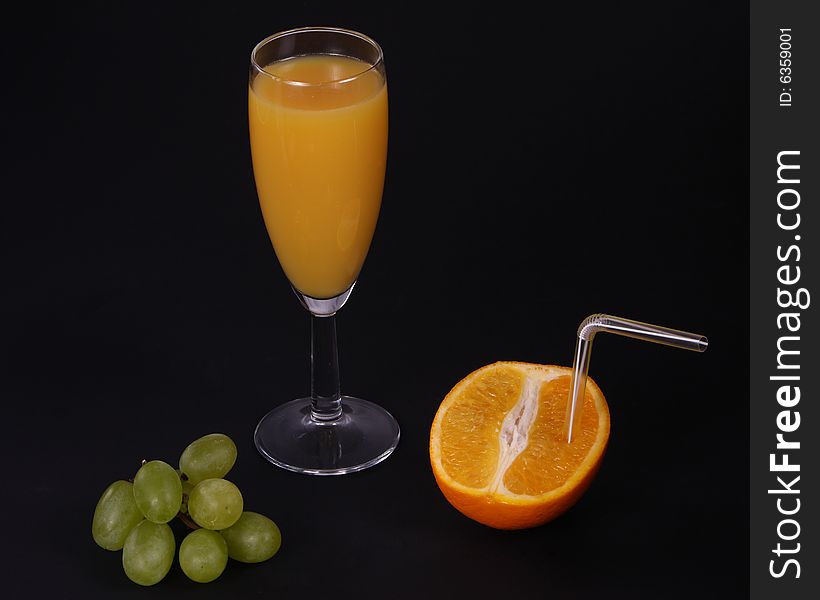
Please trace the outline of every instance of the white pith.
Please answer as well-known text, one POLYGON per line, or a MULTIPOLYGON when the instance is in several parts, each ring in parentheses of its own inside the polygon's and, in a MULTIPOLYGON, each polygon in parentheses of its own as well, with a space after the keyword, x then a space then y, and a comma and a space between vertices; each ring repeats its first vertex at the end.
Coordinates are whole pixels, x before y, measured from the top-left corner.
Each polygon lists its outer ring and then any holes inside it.
POLYGON ((507 413, 499 432, 499 457, 495 473, 489 486, 489 492, 513 495, 506 487, 503 480, 507 470, 514 461, 527 448, 529 431, 537 416, 539 407, 539 392, 542 384, 555 376, 541 371, 528 369, 518 400, 511 410, 507 413))

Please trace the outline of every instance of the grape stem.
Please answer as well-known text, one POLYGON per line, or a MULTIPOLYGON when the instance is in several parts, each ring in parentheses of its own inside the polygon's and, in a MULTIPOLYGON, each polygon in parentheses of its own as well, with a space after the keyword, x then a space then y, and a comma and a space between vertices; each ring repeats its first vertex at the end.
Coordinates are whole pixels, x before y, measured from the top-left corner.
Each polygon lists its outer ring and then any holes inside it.
POLYGON ((200 528, 189 516, 181 512, 179 512, 177 516, 189 529, 195 530, 200 528))

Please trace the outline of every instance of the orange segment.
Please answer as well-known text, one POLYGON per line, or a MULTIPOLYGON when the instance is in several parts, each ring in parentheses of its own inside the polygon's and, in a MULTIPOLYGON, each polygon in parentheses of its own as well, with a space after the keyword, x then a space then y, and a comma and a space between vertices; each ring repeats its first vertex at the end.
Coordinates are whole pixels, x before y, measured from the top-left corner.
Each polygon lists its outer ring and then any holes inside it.
POLYGON ((526 375, 518 369, 509 366, 478 374, 462 400, 445 413, 441 426, 441 460, 443 468, 458 482, 469 487, 480 488, 487 486, 496 472, 499 453, 498 436, 504 416, 516 404, 526 375))
POLYGON ((431 427, 430 442, 430 459, 436 481, 449 502, 466 516, 490 526, 503 529, 516 529, 540 525, 560 515, 578 500, 591 482, 604 454, 609 434, 609 412, 604 396, 592 380, 588 381, 578 434, 570 445, 564 441, 563 428, 571 372, 569 368, 513 362, 502 362, 486 366, 470 374, 453 388, 441 404, 431 427))
POLYGON ((568 445, 562 433, 571 376, 562 376, 542 383, 539 395, 539 411, 529 433, 529 444, 508 468, 503 479, 505 487, 513 494, 536 496, 557 488, 565 483, 586 457, 597 436, 598 426, 598 416, 592 395, 586 393, 581 414, 581 423, 577 437, 568 445))

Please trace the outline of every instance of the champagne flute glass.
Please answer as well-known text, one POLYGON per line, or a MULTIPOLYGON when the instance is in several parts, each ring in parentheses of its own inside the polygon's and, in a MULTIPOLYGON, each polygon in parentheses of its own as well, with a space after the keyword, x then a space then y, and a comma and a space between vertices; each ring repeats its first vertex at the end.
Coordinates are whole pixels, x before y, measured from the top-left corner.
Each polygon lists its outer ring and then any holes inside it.
POLYGON ((249 80, 249 126, 254 176, 265 225, 280 264, 301 304, 311 313, 311 396, 280 404, 261 419, 253 435, 257 449, 271 463, 292 471, 324 476, 358 471, 379 463, 390 455, 399 441, 399 426, 390 413, 372 402, 341 395, 336 335, 335 314, 349 298, 370 246, 381 203, 386 164, 388 111, 386 74, 382 50, 376 42, 363 34, 339 28, 311 27, 280 32, 263 40, 252 50, 249 80))

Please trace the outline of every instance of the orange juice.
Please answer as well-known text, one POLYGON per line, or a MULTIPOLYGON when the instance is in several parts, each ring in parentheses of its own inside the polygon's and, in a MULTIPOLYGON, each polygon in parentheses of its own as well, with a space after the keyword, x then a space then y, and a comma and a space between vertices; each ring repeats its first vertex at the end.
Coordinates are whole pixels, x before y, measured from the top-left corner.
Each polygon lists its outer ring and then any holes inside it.
POLYGON ((386 163, 388 110, 386 82, 382 73, 361 60, 335 55, 311 55, 296 57, 272 63, 254 77, 249 90, 249 120, 253 166, 259 200, 266 226, 279 261, 292 285, 303 294, 316 298, 331 298, 343 292, 356 281, 369 248, 380 208, 386 163))

